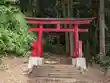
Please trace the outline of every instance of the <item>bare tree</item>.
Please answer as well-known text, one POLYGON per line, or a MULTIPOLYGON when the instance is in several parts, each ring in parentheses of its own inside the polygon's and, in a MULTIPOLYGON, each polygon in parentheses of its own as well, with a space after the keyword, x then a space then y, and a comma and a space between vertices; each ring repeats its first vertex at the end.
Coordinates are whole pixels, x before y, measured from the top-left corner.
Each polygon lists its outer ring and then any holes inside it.
MULTIPOLYGON (((73 6, 72 8, 73 2, 72 4, 73 0, 62 0, 62 7, 63 17, 68 18, 72 18, 73 16, 73 6)), ((65 33, 66 49, 66 53, 70 53, 71 56, 73 56, 73 33, 71 32, 67 33, 65 33)), ((73 27, 71 25, 68 27, 73 27)), ((67 28, 67 25, 64 26, 67 28)))
MULTIPOLYGON (((66 12, 67 12, 66 9, 67 11, 67 6, 66 6, 68 1, 64 0, 61 1, 62 7, 62 11, 64 19, 65 18, 69 17, 68 16, 66 12)), ((69 35, 67 31, 65 34, 65 50, 68 55, 69 52, 69 35)), ((67 28, 67 25, 63 26, 66 28, 67 28)))
POLYGON ((104 0, 99 0, 99 29, 100 35, 99 33, 100 41, 100 53, 105 54, 105 21, 104 8, 104 0))

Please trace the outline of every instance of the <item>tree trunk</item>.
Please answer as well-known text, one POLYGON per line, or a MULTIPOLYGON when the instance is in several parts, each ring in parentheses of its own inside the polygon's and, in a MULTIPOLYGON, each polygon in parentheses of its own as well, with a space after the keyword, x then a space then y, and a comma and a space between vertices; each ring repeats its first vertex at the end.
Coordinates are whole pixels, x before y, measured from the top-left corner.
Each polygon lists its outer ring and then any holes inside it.
MULTIPOLYGON (((70 44, 70 56, 73 56, 74 52, 73 45, 73 32, 69 32, 69 36, 70 44)), ((73 6, 72 1, 74 0, 68 0, 68 17, 71 18, 73 17, 73 9, 72 4, 73 6)), ((73 26, 71 25, 68 27, 73 28, 73 26)))
MULTIPOLYGON (((69 53, 69 35, 67 31, 65 34, 65 49, 67 56, 69 53)), ((66 19, 68 15, 66 14, 67 10, 66 12, 66 7, 64 1, 62 1, 62 7, 63 17, 66 17, 66 19)), ((64 25, 64 28, 67 28, 67 25, 64 25)))
POLYGON ((86 60, 87 68, 89 66, 90 58, 90 49, 88 40, 86 40, 85 43, 84 48, 86 49, 84 49, 86 60))
POLYGON ((100 53, 105 54, 105 21, 104 8, 104 0, 100 0, 99 5, 99 30, 100 34, 99 32, 100 42, 100 53))
POLYGON ((39 5, 39 0, 31 0, 32 9, 32 13, 34 17, 37 17, 38 16, 40 12, 39 5))

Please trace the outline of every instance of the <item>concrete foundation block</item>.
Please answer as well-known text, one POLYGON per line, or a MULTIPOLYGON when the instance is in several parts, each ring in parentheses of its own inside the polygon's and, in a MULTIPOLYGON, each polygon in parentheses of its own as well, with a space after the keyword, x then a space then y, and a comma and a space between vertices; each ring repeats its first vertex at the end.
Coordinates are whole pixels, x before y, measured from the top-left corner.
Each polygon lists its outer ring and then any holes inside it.
POLYGON ((83 57, 79 58, 73 58, 72 61, 73 66, 76 66, 74 67, 79 68, 85 70, 87 69, 86 62, 85 58, 81 58, 83 57))
POLYGON ((28 68, 30 69, 34 67, 32 66, 36 66, 44 64, 43 63, 43 58, 39 57, 29 57, 28 68))

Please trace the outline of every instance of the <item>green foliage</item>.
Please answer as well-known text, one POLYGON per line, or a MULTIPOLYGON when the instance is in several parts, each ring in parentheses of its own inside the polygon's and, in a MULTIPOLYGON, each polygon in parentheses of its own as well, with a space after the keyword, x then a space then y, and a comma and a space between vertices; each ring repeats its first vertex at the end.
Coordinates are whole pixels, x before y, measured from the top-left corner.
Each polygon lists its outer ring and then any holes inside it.
POLYGON ((6 5, 8 3, 15 3, 19 1, 20 0, 0 0, 0 4, 2 5, 6 5))
MULTIPOLYGON (((24 16, 20 11, 18 8, 13 7, 10 5, 7 6, 3 4, 4 5, 0 5, 0 51, 3 52, 7 52, 14 53, 18 55, 23 55, 28 51, 30 50, 31 46, 31 42, 33 41, 34 37, 34 35, 33 34, 28 32, 27 30, 28 30, 27 22, 25 21, 24 16)), ((3 2, 6 0, 1 0, 0 3, 3 1, 3 2)))
POLYGON ((105 69, 109 69, 110 67, 110 57, 108 56, 103 56, 101 59, 101 67, 105 69))
POLYGON ((101 55, 99 55, 97 60, 99 61, 100 66, 104 71, 105 75, 110 68, 110 55, 107 54, 110 54, 110 51, 107 51, 109 52, 105 55, 99 54, 101 55))

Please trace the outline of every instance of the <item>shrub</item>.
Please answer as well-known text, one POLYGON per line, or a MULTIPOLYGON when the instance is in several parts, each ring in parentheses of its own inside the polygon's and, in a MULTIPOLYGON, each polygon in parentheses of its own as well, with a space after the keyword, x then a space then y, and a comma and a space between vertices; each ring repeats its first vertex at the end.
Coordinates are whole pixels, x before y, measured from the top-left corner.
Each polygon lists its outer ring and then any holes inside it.
POLYGON ((36 35, 35 37, 33 33, 28 33, 28 27, 27 23, 24 18, 24 15, 20 12, 19 8, 14 7, 9 4, 7 5, 5 5, 6 1, 5 3, 6 0, 0 0, 0 51, 4 53, 5 52, 18 54, 16 55, 23 55, 30 50, 31 46, 31 42, 35 39, 36 35))
POLYGON ((108 54, 110 54, 110 52, 109 50, 106 55, 104 55, 100 54, 99 57, 99 62, 100 66, 104 71, 105 76, 110 68, 110 55, 108 57, 108 54))

